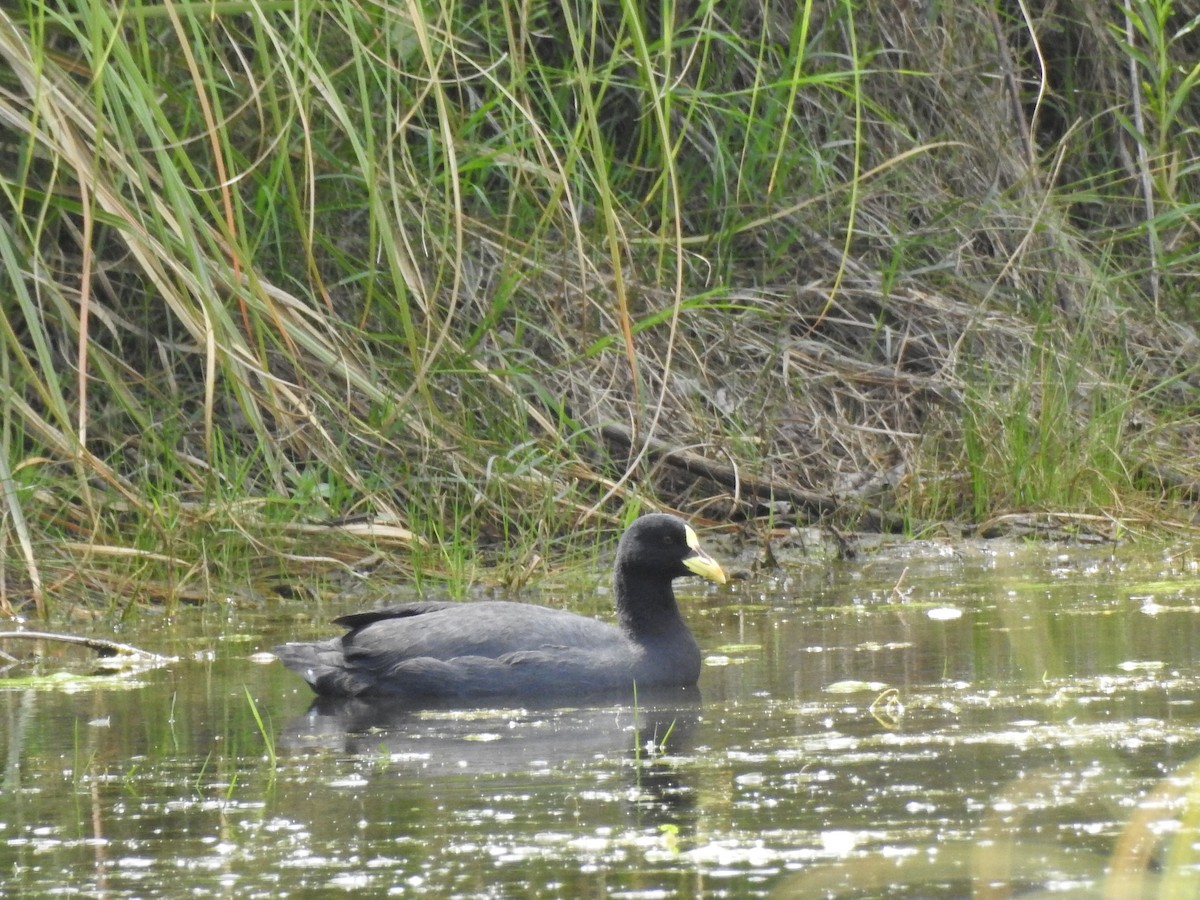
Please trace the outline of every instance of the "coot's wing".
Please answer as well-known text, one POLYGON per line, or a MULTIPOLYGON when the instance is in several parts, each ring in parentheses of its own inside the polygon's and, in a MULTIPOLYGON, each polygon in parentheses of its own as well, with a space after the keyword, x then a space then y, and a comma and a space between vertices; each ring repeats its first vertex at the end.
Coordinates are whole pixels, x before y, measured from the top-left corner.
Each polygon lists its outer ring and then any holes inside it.
POLYGON ((355 628, 341 638, 346 663, 380 673, 401 660, 422 657, 445 660, 468 656, 498 658, 508 653, 552 647, 576 648, 604 652, 623 645, 628 641, 616 626, 562 610, 509 601, 487 601, 463 603, 447 603, 435 608, 375 619, 355 628))
POLYGON ((338 621, 352 629, 340 638, 311 643, 288 643, 274 650, 287 667, 301 675, 318 694, 333 696, 467 696, 471 695, 580 693, 594 685, 599 689, 610 689, 613 682, 631 682, 627 673, 638 651, 618 627, 562 610, 505 601, 460 603, 436 602, 410 604, 342 617, 338 621))
POLYGON ((628 645, 614 645, 603 652, 575 647, 545 647, 506 654, 499 657, 463 656, 446 660, 423 657, 395 660, 384 670, 376 670, 365 696, 394 696, 415 698, 448 697, 519 697, 545 698, 633 691, 636 652, 628 645))
POLYGON ((388 619, 407 618, 459 605, 449 601, 416 601, 368 611, 343 615, 333 620, 334 624, 340 625, 352 630, 362 628, 372 623, 388 619))

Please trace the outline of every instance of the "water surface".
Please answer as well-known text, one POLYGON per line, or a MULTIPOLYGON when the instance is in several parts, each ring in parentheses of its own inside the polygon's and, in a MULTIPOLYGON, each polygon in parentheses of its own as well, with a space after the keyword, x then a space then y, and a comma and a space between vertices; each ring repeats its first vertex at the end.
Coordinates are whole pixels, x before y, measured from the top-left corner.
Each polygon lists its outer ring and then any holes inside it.
MULTIPOLYGON (((282 897, 350 891, 366 895, 492 897, 1004 896, 1023 892, 1130 897, 1196 889, 1200 721, 1200 584, 1192 554, 1176 548, 919 544, 883 549, 849 564, 801 558, 722 588, 680 581, 679 594, 707 657, 699 693, 550 707, 412 710, 360 705, 315 707, 305 684, 259 654, 278 640, 335 633, 324 621, 369 601, 227 603, 181 612, 167 630, 148 613, 116 637, 180 659, 163 668, 94 680, 0 682, 0 746, 6 757, 0 800, 0 879, 5 895, 282 897)), ((606 591, 545 588, 536 599, 602 611, 606 591)), ((79 672, 79 650, 47 646, 49 657, 34 673, 79 672)))

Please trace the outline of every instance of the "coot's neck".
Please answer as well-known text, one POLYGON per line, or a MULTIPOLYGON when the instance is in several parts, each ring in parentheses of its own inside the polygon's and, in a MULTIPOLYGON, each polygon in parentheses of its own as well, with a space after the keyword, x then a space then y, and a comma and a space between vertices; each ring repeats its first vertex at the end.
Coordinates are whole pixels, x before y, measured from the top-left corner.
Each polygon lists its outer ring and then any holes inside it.
POLYGON ((613 584, 617 607, 618 622, 627 635, 636 640, 660 636, 665 632, 686 628, 675 599, 670 578, 631 571, 619 565, 614 572, 613 584))

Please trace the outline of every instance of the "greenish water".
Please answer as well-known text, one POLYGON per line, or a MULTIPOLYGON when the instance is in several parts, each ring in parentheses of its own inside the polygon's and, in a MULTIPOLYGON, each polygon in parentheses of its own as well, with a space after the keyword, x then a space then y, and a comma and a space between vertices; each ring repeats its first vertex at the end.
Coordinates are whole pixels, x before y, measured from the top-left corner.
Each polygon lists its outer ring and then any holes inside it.
MULTIPOLYGON (((292 601, 182 611, 166 630, 149 615, 114 638, 180 658, 163 668, 77 683, 17 682, 15 677, 79 669, 82 651, 50 645, 41 667, 11 666, 0 684, 0 892, 3 896, 274 897, 354 892, 365 896, 554 897, 954 897, 1044 891, 1053 896, 1197 894, 1200 746, 1200 578, 1190 551, 995 545, 914 544, 843 564, 795 559, 782 570, 717 588, 681 582, 680 596, 708 658, 698 698, 674 696, 556 708, 400 710, 358 706, 313 710, 306 685, 257 654, 282 639, 335 633, 324 621, 370 600, 313 605, 292 601)), ((604 596, 588 589, 577 604, 602 609, 604 596)))

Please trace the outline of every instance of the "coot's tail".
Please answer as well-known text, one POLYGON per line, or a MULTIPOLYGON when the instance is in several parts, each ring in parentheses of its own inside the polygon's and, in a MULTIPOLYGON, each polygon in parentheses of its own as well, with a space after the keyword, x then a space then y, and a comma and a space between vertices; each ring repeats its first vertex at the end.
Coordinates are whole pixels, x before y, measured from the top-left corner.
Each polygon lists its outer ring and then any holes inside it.
POLYGON ((362 692, 363 686, 347 668, 340 638, 321 642, 289 642, 273 648, 273 652, 283 663, 285 667, 301 676, 318 695, 352 697, 362 692))

